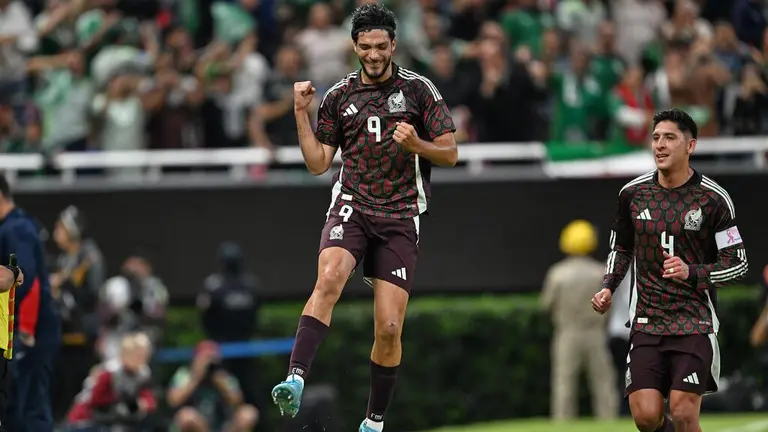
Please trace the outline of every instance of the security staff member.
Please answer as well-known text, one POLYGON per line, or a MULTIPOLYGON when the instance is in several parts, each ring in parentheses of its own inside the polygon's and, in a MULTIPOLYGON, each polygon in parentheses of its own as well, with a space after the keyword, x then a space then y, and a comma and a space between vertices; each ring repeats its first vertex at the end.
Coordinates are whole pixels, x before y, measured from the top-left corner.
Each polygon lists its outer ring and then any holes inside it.
MULTIPOLYGON (((249 340, 253 337, 257 311, 259 305, 257 295, 260 288, 260 281, 253 275, 243 271, 243 256, 240 246, 231 242, 226 242, 219 246, 218 255, 220 271, 207 277, 204 283, 203 291, 199 294, 197 303, 201 310, 203 326, 208 338, 218 343, 249 340)), ((244 396, 247 403, 256 403, 252 389, 253 379, 251 375, 253 366, 250 358, 234 358, 224 360, 224 366, 242 383, 244 396)))
POLYGON ((4 424, 6 419, 5 412, 9 398, 10 382, 8 367, 8 363, 12 356, 12 349, 9 343, 11 329, 8 323, 11 317, 9 313, 9 309, 13 298, 15 298, 15 289, 23 283, 23 274, 15 261, 15 256, 8 265, 0 266, 0 430, 3 430, 2 424, 4 424))
MULTIPOLYGON (((50 400, 50 390, 54 360, 58 351, 61 330, 59 319, 53 307, 39 224, 21 209, 15 206, 9 185, 5 177, 0 174, 0 262, 7 262, 11 253, 17 254, 19 268, 24 272, 24 282, 15 289, 15 313, 9 309, 9 315, 15 315, 13 338, 13 360, 10 364, 12 382, 6 417, 6 430, 16 432, 51 432, 53 428, 50 400)), ((5 316, 4 311, 0 310, 0 316, 5 316)))
POLYGON ((604 264, 589 256, 596 249, 597 239, 594 227, 588 221, 576 220, 567 225, 562 232, 560 240, 560 250, 568 256, 551 267, 547 274, 541 298, 544 306, 551 312, 555 329, 552 348, 552 417, 556 420, 568 420, 577 417, 577 410, 579 374, 582 368, 586 369, 594 403, 593 409, 597 418, 608 420, 618 417, 619 397, 615 384, 616 374, 607 345, 606 317, 594 313, 588 305, 594 293, 595 287, 601 285, 604 272, 604 264))
POLYGON ((54 303, 62 323, 62 344, 58 357, 69 361, 56 363, 56 382, 53 388, 53 409, 54 419, 61 420, 66 414, 74 397, 78 394, 86 377, 97 361, 94 350, 95 343, 99 328, 97 313, 97 303, 100 289, 104 283, 104 267, 102 255, 94 241, 86 236, 86 223, 83 213, 74 206, 69 206, 61 212, 54 228, 53 239, 61 252, 57 261, 56 272, 50 275, 50 283, 54 299, 54 303))

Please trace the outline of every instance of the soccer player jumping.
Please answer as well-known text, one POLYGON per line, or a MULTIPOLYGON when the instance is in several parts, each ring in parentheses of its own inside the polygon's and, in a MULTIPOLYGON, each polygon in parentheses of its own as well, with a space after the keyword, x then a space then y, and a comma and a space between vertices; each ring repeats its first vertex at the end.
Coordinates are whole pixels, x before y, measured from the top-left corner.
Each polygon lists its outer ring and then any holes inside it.
POLYGON ((383 431, 383 419, 392 397, 401 358, 401 332, 418 254, 420 215, 428 210, 431 165, 454 166, 458 157, 454 134, 455 128, 449 111, 438 90, 431 81, 392 62, 392 54, 396 47, 394 13, 376 3, 357 7, 352 16, 352 42, 362 68, 348 75, 329 89, 320 101, 317 131, 313 134, 307 110, 315 92, 311 82, 299 82, 294 84, 294 108, 301 148, 308 170, 315 175, 326 173, 340 147, 343 165, 336 177, 325 226, 321 234, 317 282, 300 318, 287 379, 272 390, 273 399, 284 415, 295 416, 299 410, 304 383, 316 353, 328 330, 333 309, 348 279, 358 265, 362 263, 365 281, 374 288, 374 342, 371 354, 371 386, 366 418, 358 429, 363 432, 383 431))
POLYGON ((701 432, 699 421, 702 394, 717 392, 720 370, 720 356, 717 338, 719 323, 716 313, 716 290, 744 277, 748 270, 745 249, 736 224, 734 204, 724 188, 691 168, 688 160, 696 148, 697 126, 688 114, 673 108, 654 115, 652 148, 657 169, 628 182, 619 192, 618 205, 610 237, 611 249, 601 290, 593 297, 592 307, 602 315, 610 308, 612 294, 632 266, 633 283, 630 306, 631 337, 625 380, 632 416, 639 431, 646 432, 701 432), (671 419, 665 415, 665 398, 669 403, 671 419))

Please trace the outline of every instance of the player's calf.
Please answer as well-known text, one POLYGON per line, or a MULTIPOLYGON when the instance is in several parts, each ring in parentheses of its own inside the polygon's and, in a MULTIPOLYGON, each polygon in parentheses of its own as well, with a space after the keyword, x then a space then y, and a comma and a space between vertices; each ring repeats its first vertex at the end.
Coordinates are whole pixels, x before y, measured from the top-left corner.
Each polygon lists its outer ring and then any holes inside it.
POLYGON ((672 390, 670 397, 670 410, 675 432, 700 432, 699 417, 701 401, 701 396, 694 393, 672 390))

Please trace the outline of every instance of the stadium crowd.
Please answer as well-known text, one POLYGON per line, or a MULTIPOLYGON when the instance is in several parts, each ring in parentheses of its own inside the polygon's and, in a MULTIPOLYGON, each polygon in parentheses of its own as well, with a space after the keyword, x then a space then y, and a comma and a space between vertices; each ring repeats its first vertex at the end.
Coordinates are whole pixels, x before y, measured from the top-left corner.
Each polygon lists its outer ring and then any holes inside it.
MULTIPOLYGON (((3 152, 41 152, 49 156, 64 151, 197 148, 258 146, 269 148, 298 145, 292 109, 292 82, 310 78, 321 94, 355 66, 346 17, 358 1, 350 0, 175 0, 0 0, 0 146, 3 152)), ((462 142, 505 142, 544 141, 567 151, 568 144, 592 141, 607 141, 612 152, 630 151, 646 141, 652 112, 672 106, 687 108, 701 125, 701 136, 768 134, 768 42, 763 2, 751 0, 425 0, 413 1, 385 0, 400 17, 395 61, 432 79, 451 108, 462 142)))

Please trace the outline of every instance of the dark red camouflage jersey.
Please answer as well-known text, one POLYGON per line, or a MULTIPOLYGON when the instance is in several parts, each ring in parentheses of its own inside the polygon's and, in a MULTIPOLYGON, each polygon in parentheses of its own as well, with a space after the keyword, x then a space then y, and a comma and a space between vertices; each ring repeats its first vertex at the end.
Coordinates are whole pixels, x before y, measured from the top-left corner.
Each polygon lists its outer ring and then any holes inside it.
POLYGON ((641 332, 656 335, 683 335, 717 333, 719 326, 716 310, 716 289, 730 284, 744 277, 748 269, 746 254, 736 223, 734 205, 726 190, 710 179, 696 172, 683 186, 673 189, 664 189, 658 182, 658 173, 654 171, 637 178, 626 184, 619 193, 618 205, 610 237, 611 249, 602 286, 614 292, 632 266, 633 276, 630 306, 630 320, 632 332, 641 332), (690 276, 685 282, 663 278, 664 251, 679 257, 689 266, 690 276))
POLYGON ((405 150, 392 139, 397 122, 406 122, 413 126, 421 139, 431 141, 443 134, 456 131, 450 112, 438 90, 427 78, 393 64, 393 76, 386 82, 374 85, 366 85, 361 80, 359 71, 352 72, 326 92, 321 102, 315 135, 318 141, 328 146, 341 147, 342 169, 335 175, 331 208, 344 196, 346 204, 365 214, 391 218, 411 218, 427 211, 430 194, 431 161, 405 150))

